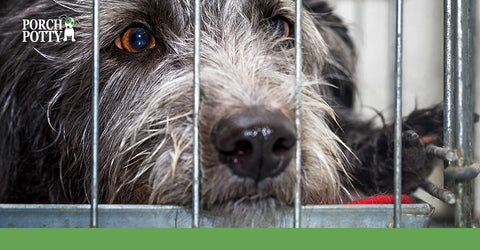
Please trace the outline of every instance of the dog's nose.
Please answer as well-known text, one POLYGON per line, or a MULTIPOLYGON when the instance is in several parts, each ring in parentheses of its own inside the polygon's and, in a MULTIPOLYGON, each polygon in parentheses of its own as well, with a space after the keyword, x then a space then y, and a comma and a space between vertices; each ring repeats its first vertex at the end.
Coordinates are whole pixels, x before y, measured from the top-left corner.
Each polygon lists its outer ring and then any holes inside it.
POLYGON ((284 170, 291 160, 296 139, 295 128, 290 120, 285 116, 278 112, 273 112, 257 108, 251 108, 230 116, 219 121, 214 127, 211 133, 211 139, 213 144, 219 155, 219 160, 230 168, 235 174, 239 176, 252 178, 258 182, 268 177, 272 177, 279 174, 284 170))

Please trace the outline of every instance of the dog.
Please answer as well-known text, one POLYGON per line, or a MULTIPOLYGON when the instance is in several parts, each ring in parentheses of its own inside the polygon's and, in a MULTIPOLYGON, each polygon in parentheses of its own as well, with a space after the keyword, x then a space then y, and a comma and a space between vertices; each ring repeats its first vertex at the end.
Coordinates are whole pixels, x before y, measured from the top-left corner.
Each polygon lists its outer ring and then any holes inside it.
POLYGON ((65 24, 64 37, 64 41, 67 41, 69 36, 70 38, 71 36, 71 41, 74 42, 76 41, 74 37, 74 31, 73 27, 75 22, 74 23, 74 19, 69 17, 65 19, 65 24))
MULTIPOLYGON (((201 100, 199 118, 201 157, 201 210, 230 215, 233 225, 251 226, 252 221, 270 221, 272 211, 290 207, 294 201, 296 128, 294 124, 294 0, 204 0, 202 4, 201 51, 201 100)), ((192 205, 193 46, 194 42, 193 0, 151 0, 119 1, 102 1, 100 12, 100 44, 101 48, 99 113, 99 195, 101 203, 192 205)), ((91 115, 92 75, 92 1, 35 0, 3 6, 0 28, 0 148, 0 201, 12 203, 88 203, 90 190, 92 121, 91 115), (24 19, 56 17, 65 14, 77 20, 75 43, 21 43, 21 32, 14 30, 24 19)), ((353 109, 355 90, 355 70, 356 52, 347 28, 324 1, 304 1, 303 19, 302 126, 302 175, 301 188, 302 204, 332 204, 348 202, 358 196, 393 192, 393 125, 376 127, 366 119, 357 116, 353 109)), ((403 193, 413 192, 431 170, 424 146, 429 143, 441 143, 443 117, 441 107, 413 111, 404 121, 403 149, 403 193)))

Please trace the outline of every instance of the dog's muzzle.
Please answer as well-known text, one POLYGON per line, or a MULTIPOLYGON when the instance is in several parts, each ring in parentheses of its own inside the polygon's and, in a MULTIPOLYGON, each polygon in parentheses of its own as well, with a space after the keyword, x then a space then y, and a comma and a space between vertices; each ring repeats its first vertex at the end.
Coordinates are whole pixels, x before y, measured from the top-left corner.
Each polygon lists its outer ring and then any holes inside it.
POLYGON ((241 112, 234 114, 219 121, 213 128, 211 135, 211 140, 219 156, 219 160, 231 169, 235 175, 245 177, 249 177, 258 182, 268 177, 272 177, 281 173, 291 161, 296 140, 295 128, 291 121, 284 115, 279 112, 273 112, 260 108, 249 108, 241 112))

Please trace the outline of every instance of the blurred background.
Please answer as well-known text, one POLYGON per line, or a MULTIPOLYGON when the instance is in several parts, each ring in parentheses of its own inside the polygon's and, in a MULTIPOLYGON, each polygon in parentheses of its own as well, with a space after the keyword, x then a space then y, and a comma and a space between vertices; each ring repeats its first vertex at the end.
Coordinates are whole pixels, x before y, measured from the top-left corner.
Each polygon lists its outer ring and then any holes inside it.
MULTIPOLYGON (((357 75, 359 92, 357 98, 356 109, 368 119, 376 116, 375 110, 380 111, 385 114, 387 119, 391 120, 394 103, 393 99, 394 21, 394 10, 395 0, 329 0, 330 3, 348 26, 357 46, 358 57, 357 75)), ((403 114, 406 115, 416 108, 430 107, 441 102, 443 98, 443 1, 435 0, 404 0, 404 59, 403 114)), ((442 226, 441 221, 448 220, 452 217, 453 207, 442 202, 420 190, 415 194, 435 207, 434 217, 438 226, 442 226)), ((439 185, 443 185, 443 163, 439 161, 430 179, 439 185)), ((477 122, 474 127, 476 131, 474 149, 475 161, 479 161, 480 151, 480 126, 477 122)), ((475 208, 476 218, 480 217, 480 182, 477 176, 475 188, 475 208)), ((480 82, 480 46, 477 46, 475 68, 476 75, 475 86, 480 82)), ((476 21, 476 44, 479 45, 480 22, 476 21)), ((475 110, 478 114, 480 110, 480 100, 475 103, 475 110)), ((480 14, 480 3, 477 3, 477 21, 480 14)), ((476 87, 475 97, 480 96, 480 87, 476 87)))

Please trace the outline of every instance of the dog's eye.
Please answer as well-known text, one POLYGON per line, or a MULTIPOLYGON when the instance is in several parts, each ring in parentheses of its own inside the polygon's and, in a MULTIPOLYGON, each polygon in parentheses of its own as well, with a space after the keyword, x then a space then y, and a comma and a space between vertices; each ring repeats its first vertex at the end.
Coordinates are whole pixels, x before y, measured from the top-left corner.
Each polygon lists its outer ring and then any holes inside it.
POLYGON ((145 51, 154 47, 156 43, 154 36, 145 29, 140 27, 130 27, 121 35, 114 41, 117 47, 131 53, 139 53, 145 51))
POLYGON ((291 33, 291 24, 286 20, 282 18, 273 18, 269 23, 270 25, 269 30, 269 34, 277 38, 288 37, 290 37, 291 33))

